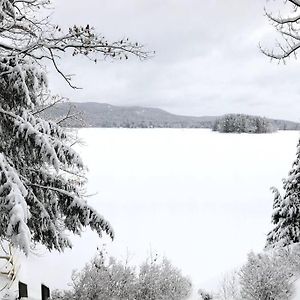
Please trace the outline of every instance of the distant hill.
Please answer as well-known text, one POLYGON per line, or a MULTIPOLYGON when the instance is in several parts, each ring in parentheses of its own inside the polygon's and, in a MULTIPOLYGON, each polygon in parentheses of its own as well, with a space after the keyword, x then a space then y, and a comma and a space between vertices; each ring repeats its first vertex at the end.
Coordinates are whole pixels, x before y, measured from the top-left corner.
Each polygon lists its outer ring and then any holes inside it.
MULTIPOLYGON (((42 114, 46 119, 61 120, 69 111, 70 115, 76 114, 76 118, 69 118, 61 122, 61 125, 69 127, 94 127, 111 128, 115 127, 136 128, 212 128, 218 116, 203 116, 199 117, 175 115, 161 109, 155 108, 150 108, 135 106, 116 106, 108 104, 92 102, 86 102, 84 103, 59 103, 43 112, 42 114)), ((295 130, 300 129, 300 124, 298 123, 284 120, 277 120, 269 119, 275 128, 282 130, 295 130)))

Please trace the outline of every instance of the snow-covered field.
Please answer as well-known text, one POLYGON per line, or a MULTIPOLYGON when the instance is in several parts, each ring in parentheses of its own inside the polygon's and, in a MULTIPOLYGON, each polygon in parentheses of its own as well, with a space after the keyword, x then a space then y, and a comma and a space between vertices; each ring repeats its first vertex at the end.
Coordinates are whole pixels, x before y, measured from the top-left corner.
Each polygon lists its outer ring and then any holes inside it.
POLYGON ((295 156, 299 133, 287 131, 270 134, 255 135, 245 134, 222 134, 203 129, 82 129, 78 132, 86 144, 78 148, 89 169, 88 194, 98 193, 89 199, 91 204, 112 223, 117 237, 112 244, 108 239, 99 240, 95 234, 87 231, 79 238, 74 238, 74 248, 62 254, 53 253, 49 254, 43 250, 36 251, 23 267, 24 281, 31 281, 30 290, 39 293, 38 282, 43 281, 52 288, 65 288, 70 280, 72 270, 81 268, 96 252, 96 248, 106 242, 109 253, 123 260, 128 255, 133 265, 142 261, 150 252, 165 255, 186 274, 191 277, 196 288, 213 288, 221 274, 243 263, 249 250, 260 251, 264 247, 265 236, 270 227, 270 218, 272 207, 272 195, 269 188, 274 185, 281 188, 281 178, 286 176, 295 156))

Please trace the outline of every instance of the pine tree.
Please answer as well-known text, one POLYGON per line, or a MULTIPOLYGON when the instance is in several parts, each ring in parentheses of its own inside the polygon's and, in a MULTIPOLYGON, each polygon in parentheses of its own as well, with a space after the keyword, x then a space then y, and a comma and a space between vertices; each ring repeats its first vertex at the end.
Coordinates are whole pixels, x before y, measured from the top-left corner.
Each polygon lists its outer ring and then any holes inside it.
POLYGON ((283 185, 284 193, 283 198, 277 189, 273 188, 274 195, 274 199, 272 219, 272 223, 275 225, 271 232, 268 234, 267 241, 267 247, 281 246, 285 246, 296 243, 300 243, 300 140, 298 144, 297 151, 296 160, 294 161, 292 169, 289 173, 289 177, 285 180, 283 185))
POLYGON ((40 118, 38 113, 41 107, 53 99, 48 89, 44 61, 51 61, 54 68, 72 88, 71 78, 60 70, 58 62, 60 53, 71 52, 72 56, 83 55, 96 61, 97 57, 127 59, 129 53, 143 59, 150 54, 144 51, 142 46, 127 39, 109 43, 102 35, 96 34, 92 26, 71 26, 66 33, 58 26, 51 24, 51 19, 40 12, 51 4, 51 0, 0 0, 0 170, 0 238, 5 239, 28 254, 32 242, 44 244, 48 249, 56 249, 60 251, 72 245, 64 232, 69 231, 75 234, 80 234, 84 226, 88 226, 100 236, 104 232, 113 238, 113 231, 109 223, 87 203, 84 197, 85 167, 79 156, 71 147, 74 142, 69 134, 53 122, 40 118))

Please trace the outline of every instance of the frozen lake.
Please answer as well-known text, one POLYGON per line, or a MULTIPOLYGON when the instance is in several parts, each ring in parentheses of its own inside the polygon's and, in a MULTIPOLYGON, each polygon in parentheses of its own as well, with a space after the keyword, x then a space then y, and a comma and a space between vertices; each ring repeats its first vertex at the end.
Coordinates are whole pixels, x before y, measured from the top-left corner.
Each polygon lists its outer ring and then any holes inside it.
POLYGON ((271 186, 281 187, 281 179, 287 175, 295 156, 299 133, 288 131, 271 134, 254 135, 238 134, 222 134, 203 129, 82 129, 78 132, 85 145, 78 148, 89 169, 88 194, 98 193, 89 199, 91 204, 110 221, 117 235, 113 244, 107 239, 99 240, 95 234, 87 231, 79 238, 74 238, 74 248, 61 254, 39 251, 38 256, 31 256, 27 268, 29 276, 42 280, 53 288, 65 288, 70 279, 72 269, 81 268, 96 252, 96 248, 106 242, 110 254, 124 260, 128 252, 130 260, 133 264, 139 263, 148 256, 150 252, 166 256, 187 275, 191 277, 195 287, 211 288, 221 274, 238 266, 245 261, 247 253, 251 250, 260 251, 264 246, 266 235, 270 227, 270 219, 273 199, 270 190, 271 186))

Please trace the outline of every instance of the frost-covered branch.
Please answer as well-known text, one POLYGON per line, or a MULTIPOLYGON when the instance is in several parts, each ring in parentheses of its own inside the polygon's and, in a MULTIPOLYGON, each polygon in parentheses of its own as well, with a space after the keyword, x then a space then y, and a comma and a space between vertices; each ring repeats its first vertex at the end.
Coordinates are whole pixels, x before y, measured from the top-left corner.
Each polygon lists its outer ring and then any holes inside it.
POLYGON ((64 220, 65 224, 69 230, 79 235, 81 231, 81 226, 90 226, 94 231, 95 229, 100 236, 104 230, 113 240, 114 236, 114 233, 109 223, 110 222, 105 221, 104 218, 91 207, 81 198, 65 190, 54 187, 49 186, 45 186, 28 182, 27 185, 41 189, 49 190, 57 194, 59 194, 64 197, 58 197, 65 200, 61 203, 57 204, 65 208, 67 210, 74 210, 84 217, 78 219, 72 214, 71 219, 65 218, 64 220))
POLYGON ((98 58, 123 59, 127 59, 131 56, 135 56, 142 60, 152 56, 153 52, 145 50, 143 45, 136 42, 132 42, 128 38, 124 38, 117 41, 110 41, 101 34, 97 33, 93 27, 89 25, 81 26, 76 25, 69 27, 66 32, 59 26, 51 23, 50 17, 39 17, 38 11, 42 8, 49 8, 52 2, 39 0, 28 1, 2 0, 0 3, 1 10, 0 15, 0 59, 1 53, 7 57, 17 57, 21 59, 30 58, 35 61, 44 60, 46 59, 52 61, 54 68, 72 88, 77 88, 71 82, 71 78, 62 71, 59 66, 59 53, 70 52, 71 56, 83 55, 97 63, 98 58))
POLYGON ((270 12, 265 9, 265 14, 274 28, 278 32, 282 39, 281 41, 276 43, 274 49, 270 49, 263 47, 260 43, 259 47, 263 54, 272 59, 285 62, 287 58, 291 57, 292 55, 297 59, 297 53, 300 47, 300 10, 299 12, 300 5, 300 1, 296 0, 288 0, 284 3, 291 6, 291 11, 290 15, 286 16, 282 16, 280 15, 276 16, 270 12))
MULTIPOLYGON (((0 151, 0 178, 1 182, 0 191, 0 198, 4 203, 6 207, 7 215, 7 222, 0 224, 5 228, 2 228, 6 236, 10 238, 12 243, 19 246, 25 253, 28 253, 30 245, 30 231, 27 225, 27 221, 30 216, 29 210, 25 199, 28 193, 22 182, 19 177, 15 169, 9 164, 4 155, 0 151)), ((3 216, 1 216, 1 221, 3 221, 3 216)))

